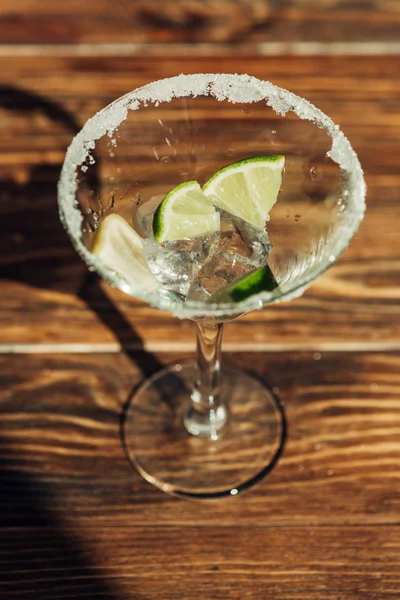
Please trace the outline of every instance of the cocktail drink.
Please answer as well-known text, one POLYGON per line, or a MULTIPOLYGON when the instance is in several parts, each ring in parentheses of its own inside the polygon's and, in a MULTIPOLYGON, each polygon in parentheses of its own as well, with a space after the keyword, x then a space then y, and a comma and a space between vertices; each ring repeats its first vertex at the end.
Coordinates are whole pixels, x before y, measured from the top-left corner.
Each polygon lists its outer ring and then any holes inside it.
POLYGON ((169 493, 195 498, 213 498, 240 493, 261 479, 275 464, 281 452, 285 433, 284 415, 278 398, 262 379, 221 365, 222 324, 267 304, 297 297, 338 258, 356 232, 365 210, 365 184, 358 158, 338 126, 310 103, 282 89, 246 75, 205 75, 180 76, 152 83, 117 100, 88 121, 67 152, 59 185, 60 216, 78 252, 91 268, 116 287, 178 317, 195 320, 197 327, 197 361, 171 365, 144 382, 132 397, 124 418, 124 442, 129 459, 146 479, 169 493))

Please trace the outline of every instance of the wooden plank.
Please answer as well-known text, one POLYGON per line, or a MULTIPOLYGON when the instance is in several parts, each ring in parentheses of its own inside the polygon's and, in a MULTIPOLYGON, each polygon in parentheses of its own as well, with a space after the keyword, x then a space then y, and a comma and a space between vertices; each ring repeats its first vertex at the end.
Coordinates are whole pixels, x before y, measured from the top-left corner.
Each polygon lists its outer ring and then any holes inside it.
POLYGON ((165 364, 178 360, 182 355, 137 353, 129 355, 67 355, 5 356, 1 357, 0 438, 1 445, 0 520, 7 527, 32 527, 44 525, 50 521, 78 527, 121 527, 174 525, 178 526, 283 527, 341 527, 355 525, 365 527, 398 525, 400 506, 400 416, 398 408, 400 393, 400 354, 287 353, 277 354, 229 354, 224 358, 233 365, 256 373, 269 381, 284 402, 288 427, 287 443, 278 465, 263 482, 242 497, 208 503, 186 502, 170 497, 144 481, 128 464, 120 439, 120 419, 124 404, 139 381, 165 364))
MULTIPOLYGON (((5 351, 52 349, 118 351, 121 345, 162 350, 166 348, 187 349, 193 345, 193 326, 185 321, 181 322, 117 291, 99 287, 75 253, 59 222, 56 205, 56 183, 66 147, 74 133, 88 117, 110 101, 132 88, 154 79, 175 74, 174 63, 147 57, 107 57, 103 58, 51 57, 0 58, 1 107, 0 116, 0 176, 2 180, 0 255, 3 279, 0 312, 0 347, 5 351)), ((235 59, 235 70, 263 77, 267 73, 273 81, 309 98, 339 122, 360 156, 369 187, 367 216, 359 232, 338 264, 313 285, 302 299, 254 313, 228 326, 225 339, 228 349, 259 349, 312 348, 317 349, 398 348, 400 341, 400 311, 398 283, 400 244, 396 226, 400 216, 397 199, 400 180, 396 156, 399 136, 400 83, 396 58, 290 57, 258 59, 252 55, 235 59), (363 86, 354 85, 357 80, 363 80, 363 86)), ((181 58, 180 69, 187 72, 204 72, 214 69, 214 57, 181 58)), ((221 71, 232 70, 231 57, 220 57, 218 66, 221 71)))
POLYGON ((36 600, 75 599, 128 600, 173 600, 178 596, 184 600, 191 600, 200 594, 203 600, 249 599, 312 600, 381 600, 398 598, 400 555, 398 530, 387 527, 301 527, 291 526, 283 528, 251 526, 211 527, 160 527, 155 524, 150 527, 77 527, 70 523, 66 512, 66 522, 49 521, 47 528, 5 529, 0 546, 0 599, 32 598, 36 600))
POLYGON ((250 3, 237 0, 221 0, 217 3, 211 4, 196 0, 176 0, 173 5, 160 0, 128 2, 124 1, 112 3, 108 0, 87 0, 83 3, 75 0, 61 2, 21 0, 17 3, 7 0, 3 0, 0 9, 0 26, 2 33, 2 43, 17 44, 37 44, 116 43, 131 42, 149 44, 155 43, 232 42, 241 44, 270 41, 294 43, 298 41, 315 42, 347 42, 398 41, 400 18, 397 0, 359 0, 355 3, 338 0, 321 0, 317 3, 311 0, 254 0, 250 3))

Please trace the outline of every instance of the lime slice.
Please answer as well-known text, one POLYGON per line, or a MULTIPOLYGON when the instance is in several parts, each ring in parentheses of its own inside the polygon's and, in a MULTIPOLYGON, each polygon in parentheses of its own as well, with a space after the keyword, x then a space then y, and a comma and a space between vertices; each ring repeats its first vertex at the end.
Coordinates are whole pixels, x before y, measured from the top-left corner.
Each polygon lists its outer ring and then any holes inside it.
POLYGON ((266 265, 235 281, 229 286, 222 289, 211 297, 211 302, 239 302, 244 300, 255 294, 265 291, 271 292, 279 286, 273 275, 269 267, 266 265))
POLYGON ((107 266, 136 288, 150 292, 160 287, 160 283, 155 278, 150 271, 144 256, 142 246, 142 241, 140 237, 122 217, 116 214, 110 214, 102 222, 95 236, 92 248, 92 252, 107 266))
POLYGON ((220 214, 216 211, 211 199, 203 193, 199 184, 195 181, 191 181, 180 184, 168 193, 154 214, 153 225, 153 231, 154 239, 159 243, 169 240, 176 240, 204 236, 220 230, 220 214))
POLYGON ((269 212, 276 202, 282 179, 282 174, 285 162, 285 157, 281 155, 253 157, 224 167, 215 173, 206 183, 203 187, 203 192, 212 198, 215 206, 228 212, 242 219, 257 228, 264 228, 266 222, 269 218, 269 212))

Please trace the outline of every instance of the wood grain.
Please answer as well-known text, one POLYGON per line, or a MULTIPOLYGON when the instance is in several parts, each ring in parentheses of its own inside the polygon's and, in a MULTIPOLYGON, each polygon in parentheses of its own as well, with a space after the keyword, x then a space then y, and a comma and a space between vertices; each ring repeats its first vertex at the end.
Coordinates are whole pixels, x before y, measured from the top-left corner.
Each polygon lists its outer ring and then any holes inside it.
MULTIPOLYGON (((191 349, 194 339, 192 327, 113 290, 102 291, 76 255, 59 222, 56 205, 56 183, 67 143, 86 119, 114 98, 148 81, 177 73, 174 63, 147 57, 107 57, 103 59, 61 56, 10 59, 0 58, 1 105, 0 120, 0 176, 2 180, 0 255, 3 280, 0 313, 0 347, 4 350, 96 350, 118 351, 122 344, 131 348, 146 346, 151 349, 191 349)), ((338 264, 313 285, 302 299, 254 313, 227 327, 225 341, 228 349, 272 349, 303 348, 326 349, 394 349, 399 347, 400 319, 398 275, 400 244, 396 224, 399 219, 398 191, 400 187, 397 159, 400 130, 400 85, 397 57, 364 58, 326 57, 303 58, 289 57, 258 58, 251 55, 232 60, 229 56, 220 57, 218 66, 221 71, 249 72, 260 77, 267 75, 277 83, 309 98, 340 123, 359 155, 365 171, 369 189, 367 214, 358 234, 338 264)), ((198 58, 181 58, 180 69, 187 72, 210 71, 215 67, 212 55, 198 58)))
POLYGON ((184 502, 168 496, 147 483, 132 469, 125 456, 120 439, 120 419, 123 407, 138 382, 165 364, 181 359, 182 355, 137 353, 129 355, 80 355, 4 356, 1 360, 0 438, 2 463, 0 517, 4 525, 22 527, 44 525, 48 517, 69 525, 122 527, 159 525, 200 526, 321 526, 394 526, 399 524, 400 498, 400 417, 398 406, 400 391, 400 354, 286 353, 279 354, 251 353, 226 355, 226 361, 262 376, 275 388, 284 403, 288 425, 288 437, 283 456, 274 471, 257 487, 239 499, 205 503, 184 502), (44 514, 30 505, 33 496, 47 507, 44 514))
POLYGON ((178 0, 173 3, 118 0, 1 1, 0 8, 0 262, 1 273, 0 348, 0 363, 0 598, 7 600, 176 600, 227 600, 398 600, 400 591, 400 413, 400 351, 400 342, 398 142, 400 135, 400 84, 398 64, 400 13, 398 0, 301 0, 222 0, 218 3, 178 0), (215 72, 217 57, 219 72, 250 72, 309 98, 342 126, 361 158, 368 185, 368 212, 360 231, 338 264, 313 285, 303 298, 249 315, 225 328, 226 361, 264 377, 283 400, 288 424, 287 444, 276 468, 259 486, 239 498, 207 503, 188 502, 172 498, 146 483, 130 466, 120 441, 120 422, 124 407, 138 383, 164 365, 188 357, 194 343, 193 324, 160 312, 101 283, 78 258, 59 222, 56 204, 56 184, 67 144, 88 118, 113 99, 149 81, 183 72, 215 72))
POLYGON ((359 0, 356 4, 339 0, 281 0, 257 0, 250 2, 235 0, 222 0, 218 3, 204 2, 197 0, 176 0, 173 6, 160 0, 145 2, 141 0, 112 2, 108 0, 86 0, 82 3, 76 0, 53 2, 46 0, 40 3, 24 0, 15 3, 10 0, 2 0, 0 8, 0 25, 3 44, 29 44, 124 43, 161 43, 226 42, 243 44, 261 41, 273 41, 294 43, 298 41, 316 42, 398 41, 400 14, 397 0, 359 0))
POLYGON ((134 353, 130 356, 116 355, 79 356, 63 355, 1 357, 0 435, 1 454, 0 517, 3 533, 0 544, 0 597, 5 599, 66 600, 70 598, 112 600, 187 599, 200 595, 206 600, 233 598, 297 600, 381 600, 398 598, 400 565, 399 522, 400 500, 400 418, 398 407, 400 392, 400 354, 250 354, 226 356, 227 360, 266 377, 279 392, 285 406, 289 429, 286 449, 276 468, 261 484, 242 497, 209 503, 188 502, 170 497, 145 482, 129 465, 119 439, 120 416, 124 403, 140 379, 164 364, 178 359, 177 355, 134 353))
POLYGON ((399 598, 399 540, 396 530, 386 527, 329 527, 323 528, 290 526, 285 528, 249 526, 243 527, 220 526, 214 529, 201 527, 129 527, 111 528, 103 526, 94 528, 60 527, 51 522, 46 529, 31 528, 24 531, 7 528, 0 544, 0 575, 5 575, 0 592, 0 598, 31 598, 37 600, 67 599, 136 600, 172 600, 178 596, 184 600, 193 600, 200 592, 203 600, 247 599, 261 600, 278 597, 282 600, 379 600, 399 598))

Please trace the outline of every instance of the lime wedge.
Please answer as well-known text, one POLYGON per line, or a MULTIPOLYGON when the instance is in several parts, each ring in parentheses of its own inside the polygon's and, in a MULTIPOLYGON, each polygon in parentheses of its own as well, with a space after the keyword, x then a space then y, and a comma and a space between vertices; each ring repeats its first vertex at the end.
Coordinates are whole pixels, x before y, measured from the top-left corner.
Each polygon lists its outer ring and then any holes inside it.
POLYGON ((160 283, 155 278, 152 274, 149 269, 143 253, 141 238, 123 218, 116 214, 110 214, 102 222, 95 236, 92 248, 92 252, 108 267, 114 271, 130 284, 137 288, 150 292, 160 287, 160 283))
POLYGON ((169 240, 176 240, 204 236, 220 230, 220 214, 216 211, 211 199, 203 193, 199 184, 195 181, 190 181, 179 185, 169 192, 155 212, 153 222, 153 231, 154 239, 159 243, 169 240))
POLYGON ((212 198, 214 205, 242 219, 257 228, 264 228, 267 220, 269 220, 269 212, 276 202, 282 179, 282 174, 285 162, 285 157, 281 155, 253 157, 224 167, 215 173, 206 183, 203 187, 203 192, 212 198))
POLYGON ((266 265, 235 281, 229 286, 222 289, 212 296, 211 302, 239 302, 244 300, 255 294, 265 291, 271 292, 279 286, 273 275, 269 267, 266 265))

